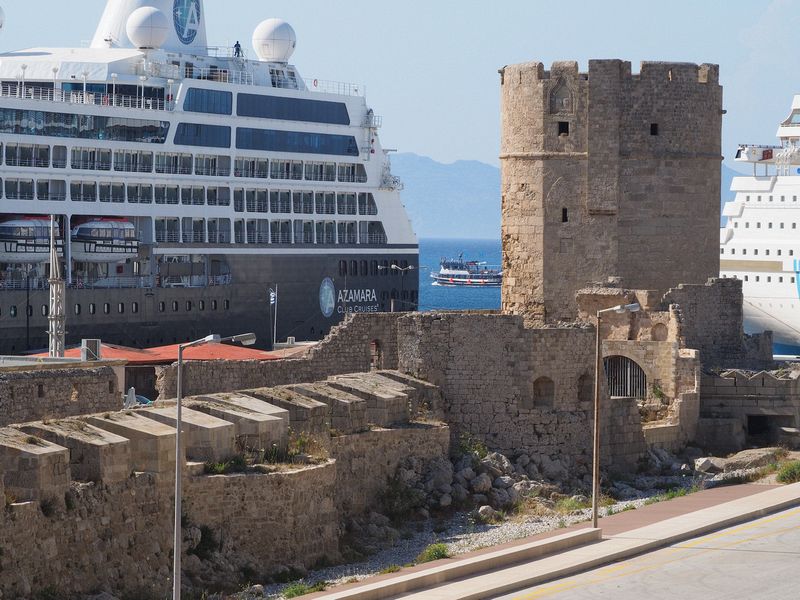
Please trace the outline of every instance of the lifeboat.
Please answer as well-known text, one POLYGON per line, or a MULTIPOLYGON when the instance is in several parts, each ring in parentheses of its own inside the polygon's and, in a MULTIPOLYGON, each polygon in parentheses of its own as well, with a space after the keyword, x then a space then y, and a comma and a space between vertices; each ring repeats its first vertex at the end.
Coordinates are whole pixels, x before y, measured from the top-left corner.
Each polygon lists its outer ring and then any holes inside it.
POLYGON ((115 263, 137 256, 139 243, 134 224, 123 218, 87 217, 76 221, 71 231, 71 256, 74 261, 90 263, 115 263))
MULTIPOLYGON (((17 216, 0 221, 0 263, 23 264, 34 264, 48 262, 50 253, 50 216, 17 216)), ((59 253, 61 253, 60 231, 56 222, 56 236, 59 253)))

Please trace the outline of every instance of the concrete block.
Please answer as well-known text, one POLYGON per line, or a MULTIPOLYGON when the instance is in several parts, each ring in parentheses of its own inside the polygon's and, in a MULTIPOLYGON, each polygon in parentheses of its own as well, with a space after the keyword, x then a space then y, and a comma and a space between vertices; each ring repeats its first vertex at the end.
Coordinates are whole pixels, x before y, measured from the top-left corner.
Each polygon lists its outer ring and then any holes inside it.
MULTIPOLYGON (((288 443, 288 411, 271 407, 281 411, 283 415, 271 414, 259 411, 221 399, 221 396, 240 396, 237 394, 221 394, 191 398, 184 403, 186 407, 199 411, 234 424, 237 450, 250 449, 268 449, 274 446, 285 451, 288 443)), ((263 404, 269 407, 266 403, 251 399, 254 403, 263 404)))
POLYGON ((103 430, 111 432, 129 440, 130 444, 130 459, 131 469, 135 471, 150 472, 162 475, 169 475, 174 473, 176 457, 175 452, 175 428, 145 417, 137 412, 131 411, 101 414, 86 417, 87 422, 103 430))
POLYGON ((20 425, 19 429, 27 433, 32 434, 69 449, 70 457, 69 461, 72 479, 76 481, 100 481, 106 483, 122 481, 130 476, 131 468, 131 452, 129 440, 116 434, 99 428, 77 419, 69 419, 44 423, 39 422, 20 425))
POLYGON ((38 437, 13 428, 0 428, 0 469, 3 475, 3 486, 5 491, 18 502, 56 498, 62 498, 69 486, 70 480, 68 449, 38 437))
MULTIPOLYGON (((186 460, 221 462, 226 461, 236 454, 235 438, 236 433, 234 424, 230 422, 190 408, 182 408, 182 430, 185 443, 186 460)), ((166 405, 160 405, 156 407, 140 409, 138 412, 144 416, 169 426, 174 429, 177 423, 177 405, 173 403, 166 405)))

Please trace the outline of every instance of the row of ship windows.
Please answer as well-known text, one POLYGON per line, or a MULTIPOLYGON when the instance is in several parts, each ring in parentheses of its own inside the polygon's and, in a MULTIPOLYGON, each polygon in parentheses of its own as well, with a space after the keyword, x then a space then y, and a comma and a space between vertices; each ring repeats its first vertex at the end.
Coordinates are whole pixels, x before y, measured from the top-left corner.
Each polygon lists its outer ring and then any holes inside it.
MULTIPOLYGON (((125 118, 0 108, 0 133, 8 134, 158 144, 166 144, 169 135, 171 122, 125 118)), ((330 155, 358 156, 360 151, 354 136, 331 134, 237 127, 235 133, 235 148, 272 152, 304 153, 330 155)), ((181 145, 220 148, 231 148, 232 127, 194 123, 179 123, 175 131, 174 144, 181 145)))
MULTIPOLYGON (((758 195, 755 197, 757 202, 762 202, 762 195, 758 195)), ((780 198, 780 202, 786 202, 786 196, 781 194, 780 198)), ((751 196, 746 194, 745 199, 746 203, 751 201, 751 196)), ((774 202, 774 196, 772 195, 767 196, 769 202, 774 202)), ((793 194, 792 198, 792 202, 797 202, 798 196, 793 194)))
MULTIPOLYGON (((763 223, 760 222, 755 222, 755 228, 760 229, 763 223)), ((768 221, 767 225, 767 229, 773 229, 773 223, 768 221)), ((750 221, 746 221, 744 224, 744 228, 750 228, 750 221)), ((734 221, 733 225, 736 229, 739 227, 739 221, 734 221)), ((779 229, 785 229, 785 225, 782 221, 779 225, 779 229)), ((797 229, 797 223, 791 223, 791 229, 797 229)))
MULTIPOLYGON (((729 254, 734 255, 736 254, 736 249, 731 247, 729 254)), ((748 249, 744 248, 740 250, 742 255, 747 255, 747 250, 748 249)), ((765 257, 770 255, 770 250, 765 248, 764 253, 765 257)), ((777 256, 782 256, 782 250, 777 248, 776 253, 777 256)), ((793 256, 795 250, 791 249, 787 251, 789 256, 793 256)), ((759 249, 753 249, 753 255, 759 255, 759 249)), ((724 248, 720 248, 720 254, 724 255, 726 253, 724 248)))
MULTIPOLYGON (((777 276, 777 283, 784 283, 784 276, 777 276)), ((772 276, 766 276, 766 283, 772 283, 772 276)), ((757 275, 753 277, 755 282, 760 282, 760 277, 761 276, 757 275)), ((750 280, 748 275, 744 275, 742 279, 746 282, 750 280)), ((790 279, 790 283, 794 284, 796 280, 793 275, 790 279)), ((738 279, 738 276, 734 275, 732 279, 738 279)))
MULTIPOLYGON (((231 206, 231 189, 227 187, 209 186, 191 186, 108 183, 73 181, 67 186, 66 180, 52 180, 0 179, 0 198, 5 192, 5 198, 15 200, 79 201, 84 202, 102 202, 143 204, 209 206, 231 206)), ((318 192, 235 188, 233 192, 234 212, 342 215, 378 215, 378 210, 373 193, 339 192, 318 192)))
MULTIPOLYGON (((113 308, 111 303, 105 303, 99 306, 95 303, 88 303, 88 313, 93 315, 98 313, 98 307, 102 312, 102 314, 124 314, 126 311, 126 303, 120 302, 113 308)), ((219 304, 217 300, 210 300, 208 303, 204 300, 200 300, 196 304, 197 310, 204 311, 208 308, 212 311, 218 310, 219 304)), ((19 314, 17 305, 11 305, 8 310, 9 317, 16 318, 19 314)), ((138 301, 130 303, 130 312, 133 314, 138 314, 140 309, 138 301)), ((192 300, 187 300, 184 306, 186 312, 190 312, 195 309, 195 304, 192 300)), ((180 304, 177 300, 171 302, 170 308, 174 313, 180 311, 180 304)), ((73 311, 75 315, 82 315, 82 305, 78 303, 73 305, 73 311)), ((167 312, 167 302, 161 301, 158 305, 158 311, 162 313, 167 312)), ((49 305, 41 305, 41 315, 45 317, 49 316, 49 305)), ((230 310, 230 301, 226 299, 222 301, 222 310, 230 310)), ((29 305, 27 307, 28 316, 32 317, 34 312, 33 306, 29 305)))
MULTIPOLYGON (((226 155, 193 155, 189 153, 156 153, 145 151, 100 149, 88 147, 75 147, 70 150, 69 166, 76 170, 86 170, 147 173, 189 175, 231 177, 231 157, 226 155)), ((299 180, 353 183, 367 183, 367 176, 364 164, 305 161, 286 159, 274 160, 252 157, 235 157, 233 173, 235 177, 290 180, 299 180)), ((17 144, 8 143, 3 154, 5 165, 14 167, 67 168, 67 147, 60 146, 17 144)))
POLYGON ((391 275, 396 276, 403 274, 410 268, 407 260, 395 261, 384 260, 382 261, 374 260, 370 261, 364 260, 359 261, 355 260, 339 260, 339 276, 374 276, 380 275, 385 276, 391 275))
POLYGON ((155 223, 155 239, 157 243, 210 243, 227 244, 233 242, 237 244, 287 244, 348 245, 365 244, 382 245, 387 243, 387 238, 383 224, 379 221, 310 221, 296 220, 238 219, 233 222, 233 238, 231 238, 231 219, 208 219, 185 217, 181 219, 174 218, 156 218, 155 223))

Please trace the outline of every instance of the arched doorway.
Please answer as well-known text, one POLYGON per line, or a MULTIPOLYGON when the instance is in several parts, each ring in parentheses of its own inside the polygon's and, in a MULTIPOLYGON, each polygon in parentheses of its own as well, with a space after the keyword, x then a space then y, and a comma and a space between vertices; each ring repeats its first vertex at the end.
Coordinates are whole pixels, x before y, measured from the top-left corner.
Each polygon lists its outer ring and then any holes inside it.
POLYGON ((632 359, 622 356, 611 356, 604 359, 604 369, 607 380, 609 397, 637 398, 642 399, 646 398, 647 387, 646 376, 642 368, 632 359))
POLYGON ((370 366, 372 370, 378 370, 383 369, 383 353, 381 343, 379 340, 376 339, 371 341, 370 346, 370 366))

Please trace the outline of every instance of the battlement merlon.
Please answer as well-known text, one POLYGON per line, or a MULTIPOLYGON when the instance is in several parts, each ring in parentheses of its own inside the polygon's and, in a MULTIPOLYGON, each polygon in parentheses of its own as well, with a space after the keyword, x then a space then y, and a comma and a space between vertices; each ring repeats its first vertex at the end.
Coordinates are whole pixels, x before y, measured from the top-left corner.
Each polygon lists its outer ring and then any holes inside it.
POLYGON ((588 72, 580 73, 577 61, 556 61, 552 63, 550 70, 546 70, 544 64, 536 61, 507 65, 499 69, 502 84, 522 85, 537 81, 556 80, 564 76, 585 80, 592 76, 614 77, 620 80, 651 82, 657 81, 706 84, 719 84, 719 65, 710 63, 701 63, 649 61, 641 61, 639 73, 632 73, 632 62, 618 59, 591 59, 588 72))

